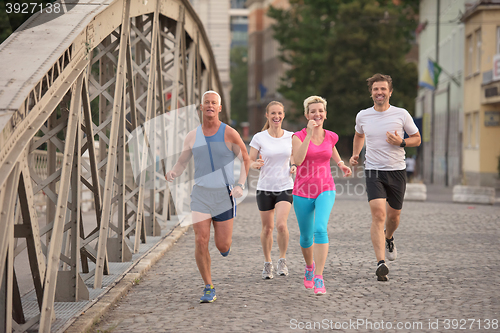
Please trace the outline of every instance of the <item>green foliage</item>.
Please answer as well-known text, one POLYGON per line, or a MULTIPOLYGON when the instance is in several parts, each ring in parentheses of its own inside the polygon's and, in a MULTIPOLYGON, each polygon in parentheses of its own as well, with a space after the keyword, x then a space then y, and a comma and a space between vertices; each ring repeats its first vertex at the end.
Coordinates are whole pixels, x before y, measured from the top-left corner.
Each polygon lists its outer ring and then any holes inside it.
POLYGON ((355 116, 360 110, 373 105, 366 83, 366 79, 376 73, 388 74, 393 78, 394 90, 390 103, 413 112, 418 77, 416 64, 405 62, 405 56, 412 46, 413 34, 417 24, 418 1, 402 0, 398 6, 389 0, 290 0, 290 8, 286 10, 270 8, 267 15, 276 20, 274 27, 275 38, 281 45, 281 60, 290 65, 279 90, 282 95, 293 103, 301 117, 303 109, 302 103, 305 98, 311 95, 320 95, 328 100, 328 118, 324 127, 333 130, 342 135, 350 135, 354 133, 355 116))
POLYGON ((230 76, 232 85, 231 96, 231 118, 239 123, 247 121, 247 87, 248 71, 247 54, 248 50, 247 47, 235 47, 231 49, 230 58, 230 62, 231 66, 230 71, 230 76))
POLYGON ((0 1, 0 43, 1 43, 9 37, 12 32, 12 30, 7 13, 6 14, 5 3, 3 0, 1 3, 0 1))
POLYGON ((40 10, 40 6, 34 6, 34 4, 43 4, 43 8, 46 8, 45 4, 52 3, 55 1, 53 0, 6 0, 0 2, 0 44, 4 41, 30 17, 40 10), (27 3, 28 7, 23 10, 18 10, 19 14, 14 12, 7 14, 7 10, 6 3, 16 4, 20 4, 27 3), (22 13, 22 11, 26 11, 28 13, 22 13))

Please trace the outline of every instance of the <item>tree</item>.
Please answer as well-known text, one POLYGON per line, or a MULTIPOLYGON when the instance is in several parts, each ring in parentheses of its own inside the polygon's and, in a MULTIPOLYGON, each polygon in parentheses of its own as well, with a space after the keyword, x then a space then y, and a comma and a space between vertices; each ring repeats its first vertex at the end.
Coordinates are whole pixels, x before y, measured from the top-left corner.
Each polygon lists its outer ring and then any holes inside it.
POLYGON ((230 76, 232 85, 231 96, 231 118, 239 123, 247 121, 247 85, 248 75, 247 52, 247 47, 238 46, 240 47, 232 47, 230 54, 230 76))
MULTIPOLYGON (((42 9, 42 13, 49 13, 50 6, 53 6, 54 0, 8 0, 0 2, 0 44, 5 40, 28 19, 33 15, 42 9)), ((76 1, 66 5, 66 11, 69 11, 77 5, 77 1, 76 1)), ((65 13, 62 7, 58 7, 58 12, 61 16, 65 13)), ((49 17, 55 18, 53 14, 49 17)), ((44 20, 40 20, 40 22, 44 22, 44 20)), ((46 15, 48 20, 49 16, 46 15)))
POLYGON ((0 43, 1 43, 9 37, 12 33, 12 29, 10 24, 8 15, 7 15, 5 7, 5 3, 3 2, 4 1, 0 2, 0 43))
POLYGON ((285 10, 271 7, 267 14, 277 22, 273 25, 275 39, 280 43, 281 60, 290 65, 279 90, 284 97, 293 102, 298 110, 303 111, 302 101, 310 95, 320 95, 328 100, 328 116, 325 126, 342 135, 352 135, 354 131, 355 116, 360 110, 373 105, 365 80, 377 72, 390 75, 393 79, 394 92, 391 98, 391 103, 413 112, 418 77, 416 64, 407 62, 405 56, 412 46, 413 34, 417 24, 418 1, 402 0, 290 0, 290 7, 285 10))

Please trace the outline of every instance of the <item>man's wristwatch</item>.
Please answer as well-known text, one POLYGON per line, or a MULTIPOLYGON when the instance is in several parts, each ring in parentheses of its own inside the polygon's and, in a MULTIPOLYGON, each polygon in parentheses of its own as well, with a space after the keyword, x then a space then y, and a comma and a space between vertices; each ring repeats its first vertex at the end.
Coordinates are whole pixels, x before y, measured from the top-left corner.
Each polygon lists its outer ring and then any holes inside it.
POLYGON ((400 145, 400 147, 406 147, 406 143, 404 139, 402 139, 402 141, 400 145))
POLYGON ((245 189, 245 185, 243 184, 238 183, 234 185, 237 186, 238 186, 242 188, 243 191, 245 189))

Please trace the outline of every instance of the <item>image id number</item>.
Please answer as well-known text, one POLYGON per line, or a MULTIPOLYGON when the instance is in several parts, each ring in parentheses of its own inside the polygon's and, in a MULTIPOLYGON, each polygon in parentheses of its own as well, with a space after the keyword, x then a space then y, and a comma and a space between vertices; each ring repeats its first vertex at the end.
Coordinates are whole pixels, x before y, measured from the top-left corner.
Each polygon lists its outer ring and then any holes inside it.
POLYGON ((23 13, 21 14, 36 13, 39 9, 41 13, 61 13, 61 3, 45 3, 47 4, 39 3, 6 3, 6 13, 9 14, 13 13, 16 14, 23 13))
POLYGON ((483 329, 488 330, 490 329, 497 330, 499 326, 498 319, 482 319, 484 320, 478 319, 444 319, 443 322, 444 326, 442 327, 445 329, 469 329, 467 330, 476 329, 483 329))

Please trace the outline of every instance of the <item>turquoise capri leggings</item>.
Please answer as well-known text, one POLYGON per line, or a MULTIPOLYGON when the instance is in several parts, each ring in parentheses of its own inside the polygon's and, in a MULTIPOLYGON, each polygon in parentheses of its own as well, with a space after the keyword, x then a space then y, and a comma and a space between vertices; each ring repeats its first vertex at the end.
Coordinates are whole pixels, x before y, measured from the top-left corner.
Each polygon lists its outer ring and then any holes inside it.
POLYGON ((324 244, 328 243, 327 225, 335 200, 336 191, 327 191, 322 193, 316 199, 302 197, 294 195, 293 198, 293 204, 300 231, 300 246, 303 248, 310 248, 313 244, 313 239, 315 244, 324 244))

